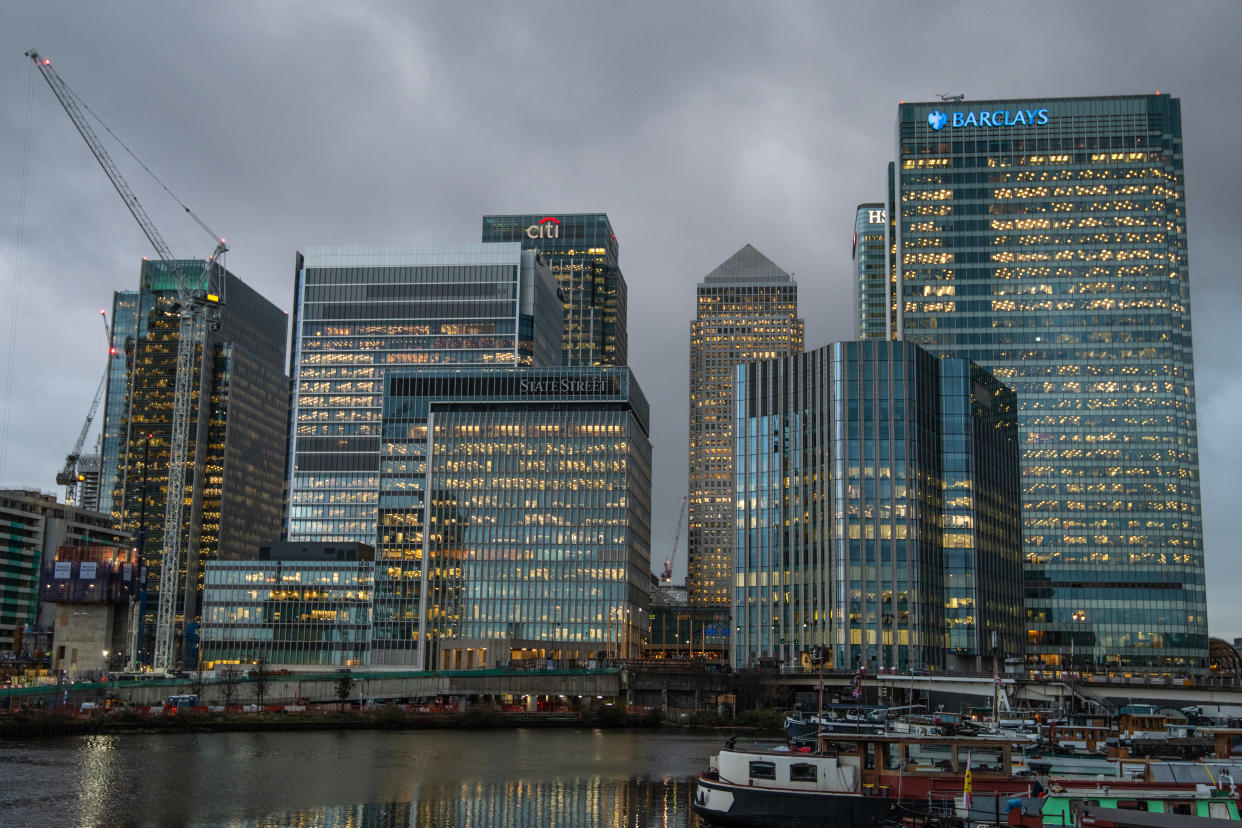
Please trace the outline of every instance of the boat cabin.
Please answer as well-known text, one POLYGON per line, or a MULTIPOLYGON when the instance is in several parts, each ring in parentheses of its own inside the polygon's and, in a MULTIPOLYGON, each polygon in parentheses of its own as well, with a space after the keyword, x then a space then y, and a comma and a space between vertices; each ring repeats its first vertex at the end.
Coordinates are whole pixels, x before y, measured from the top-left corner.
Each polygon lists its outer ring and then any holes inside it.
POLYGON ((1019 804, 1008 809, 1008 825, 1024 828, 1041 828, 1052 825, 1139 826, 1172 826, 1181 817, 1205 817, 1238 821, 1239 817, 1235 795, 1231 791, 1205 785, 1176 788, 1141 787, 1127 788, 1100 785, 1065 787, 1057 785, 1051 788, 1044 798, 1023 798, 1019 804), (1098 821, 1089 821, 1088 816, 1098 816, 1098 821))
POLYGON ((819 751, 778 749, 725 749, 716 756, 711 771, 720 781, 743 786, 797 791, 845 793, 925 799, 931 794, 961 794, 966 770, 970 770, 975 791, 1025 792, 1029 785, 1015 782, 1011 773, 1011 743, 1006 738, 933 736, 911 733, 861 734, 823 733, 819 739, 819 751))

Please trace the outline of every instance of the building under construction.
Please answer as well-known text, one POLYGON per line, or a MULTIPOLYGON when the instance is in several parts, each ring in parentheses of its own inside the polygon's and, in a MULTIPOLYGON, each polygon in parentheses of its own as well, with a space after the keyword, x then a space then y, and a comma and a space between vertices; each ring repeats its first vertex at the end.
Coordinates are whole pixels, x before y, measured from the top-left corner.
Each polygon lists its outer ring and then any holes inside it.
MULTIPOLYGON (((256 558, 259 543, 280 536, 288 383, 284 373, 287 315, 226 270, 219 324, 206 332, 204 352, 195 358, 185 490, 176 622, 177 661, 195 663, 204 561, 256 558)), ((112 344, 120 358, 113 359, 105 401, 100 507, 135 535, 141 562, 147 569, 146 589, 140 597, 139 661, 149 661, 154 637, 166 513, 170 441, 179 329, 177 281, 165 262, 143 261, 140 290, 114 293, 112 344)), ((204 261, 177 262, 185 273, 202 273, 204 261)))

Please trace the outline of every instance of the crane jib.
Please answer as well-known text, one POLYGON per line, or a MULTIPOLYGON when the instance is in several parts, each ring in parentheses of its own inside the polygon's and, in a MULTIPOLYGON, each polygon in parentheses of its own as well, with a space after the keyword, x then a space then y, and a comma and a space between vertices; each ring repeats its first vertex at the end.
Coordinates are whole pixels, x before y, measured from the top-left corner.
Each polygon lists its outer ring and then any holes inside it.
MULTIPOLYGON (((31 50, 25 54, 30 57, 95 157, 126 206, 176 281, 181 309, 169 454, 169 472, 166 503, 163 550, 160 560, 159 592, 153 666, 158 670, 171 670, 176 662, 175 620, 180 581, 182 538, 185 525, 185 497, 192 390, 196 373, 195 356, 202 358, 209 318, 214 319, 223 296, 222 257, 228 249, 224 239, 212 234, 216 241, 215 250, 207 260, 199 282, 191 285, 168 246, 86 118, 87 108, 53 68, 50 61, 31 50)), ((206 230, 211 231, 187 206, 186 211, 206 230)))

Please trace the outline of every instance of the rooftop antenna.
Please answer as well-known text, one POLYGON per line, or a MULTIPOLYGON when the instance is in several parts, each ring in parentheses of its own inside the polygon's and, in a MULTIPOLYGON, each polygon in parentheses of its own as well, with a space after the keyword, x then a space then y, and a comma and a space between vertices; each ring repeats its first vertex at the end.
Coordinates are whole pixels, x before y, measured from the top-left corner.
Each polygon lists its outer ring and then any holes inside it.
POLYGON ((945 93, 937 93, 937 95, 943 102, 961 102, 967 97, 963 94, 958 94, 954 95, 945 93))

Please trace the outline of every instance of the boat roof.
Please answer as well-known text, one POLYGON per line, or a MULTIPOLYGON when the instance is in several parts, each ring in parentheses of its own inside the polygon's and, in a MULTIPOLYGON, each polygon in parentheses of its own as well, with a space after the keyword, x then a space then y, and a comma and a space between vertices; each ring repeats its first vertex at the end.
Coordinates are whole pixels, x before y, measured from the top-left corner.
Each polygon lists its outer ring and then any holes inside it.
POLYGON ((1204 817, 1162 812, 1149 812, 1089 805, 1083 805, 1080 812, 1084 822, 1096 820, 1131 826, 1152 826, 1156 828, 1208 828, 1208 826, 1220 826, 1223 821, 1219 818, 1204 817))

